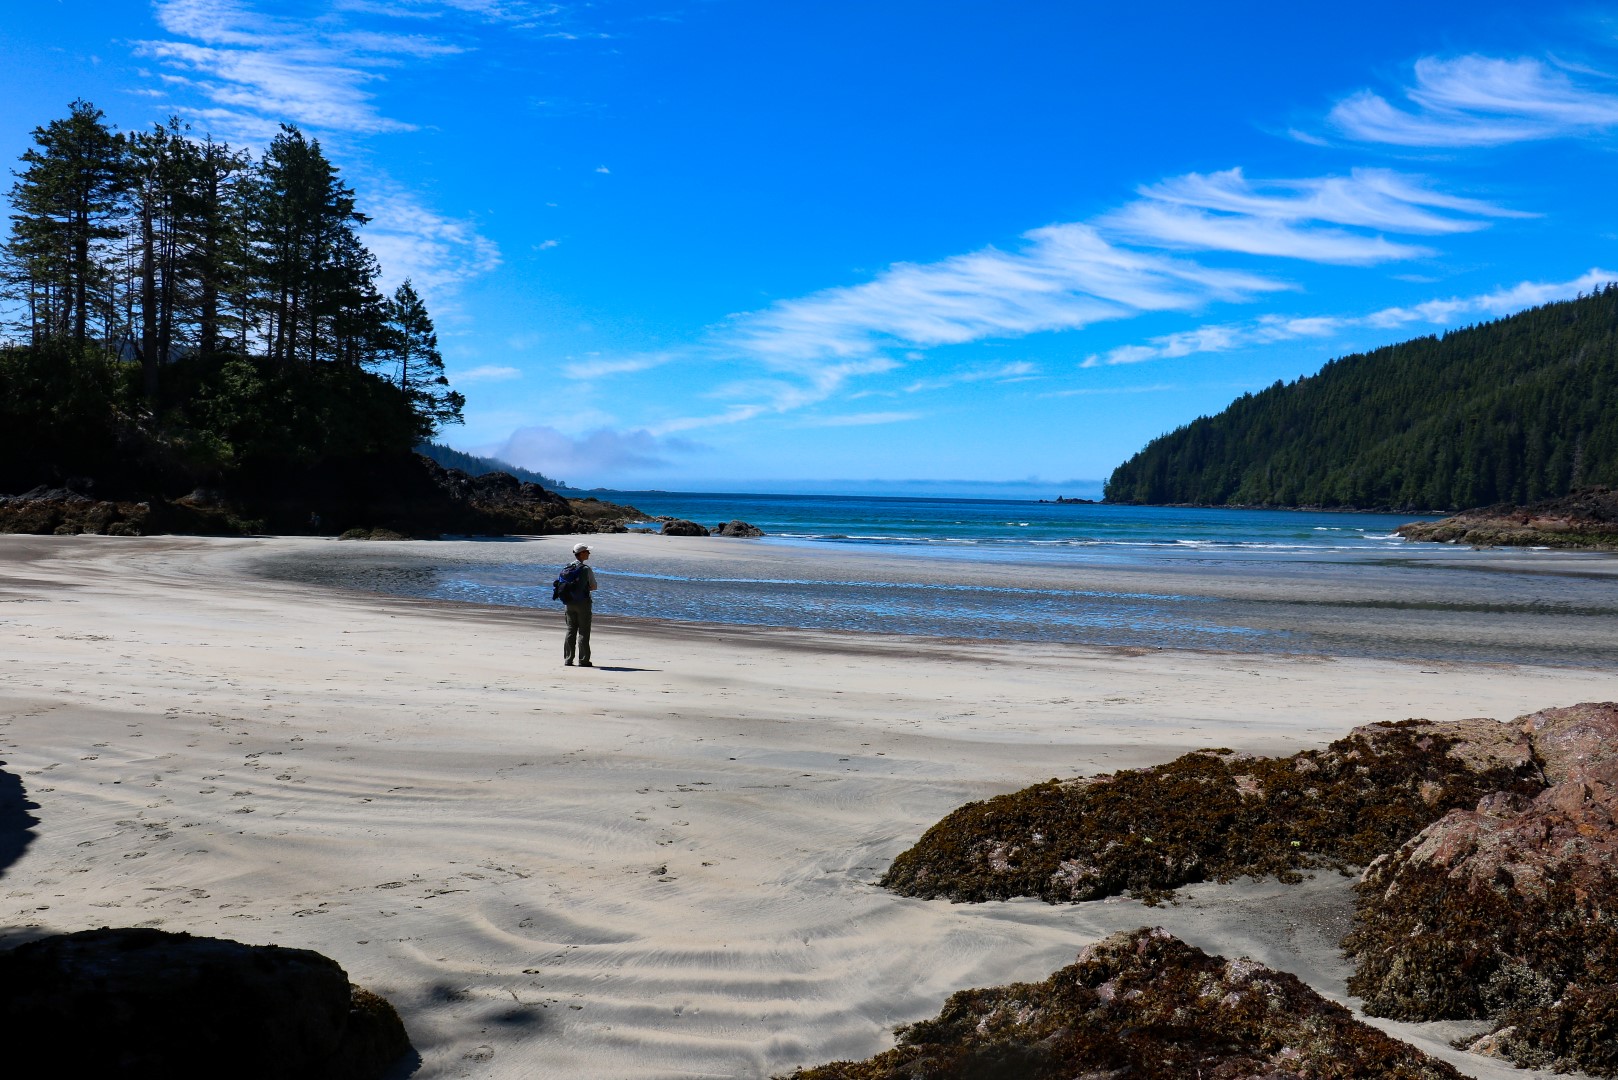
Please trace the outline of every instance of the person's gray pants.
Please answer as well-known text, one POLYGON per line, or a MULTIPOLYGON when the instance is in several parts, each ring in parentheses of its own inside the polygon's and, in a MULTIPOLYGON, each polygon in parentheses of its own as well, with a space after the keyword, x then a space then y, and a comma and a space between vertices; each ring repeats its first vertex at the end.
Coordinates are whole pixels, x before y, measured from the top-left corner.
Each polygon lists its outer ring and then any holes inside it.
POLYGON ((590 643, 592 610, 590 604, 566 604, 565 609, 567 627, 563 647, 564 660, 573 661, 576 651, 579 662, 589 663, 591 659, 591 648, 590 643))

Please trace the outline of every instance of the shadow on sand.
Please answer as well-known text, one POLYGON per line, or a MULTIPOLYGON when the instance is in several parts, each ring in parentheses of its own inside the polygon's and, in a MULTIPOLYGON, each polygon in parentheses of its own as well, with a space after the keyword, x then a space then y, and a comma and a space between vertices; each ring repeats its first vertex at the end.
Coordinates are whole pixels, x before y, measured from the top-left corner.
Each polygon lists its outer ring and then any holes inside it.
POLYGON ((20 777, 0 768, 0 876, 21 857, 34 838, 33 827, 40 822, 29 812, 39 807, 28 799, 20 777))

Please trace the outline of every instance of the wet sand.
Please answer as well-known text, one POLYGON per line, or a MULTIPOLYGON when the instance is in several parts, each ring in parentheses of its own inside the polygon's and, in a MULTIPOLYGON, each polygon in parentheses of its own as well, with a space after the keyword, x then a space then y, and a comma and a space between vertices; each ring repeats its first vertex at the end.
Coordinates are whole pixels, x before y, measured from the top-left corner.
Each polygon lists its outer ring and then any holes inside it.
MULTIPOLYGON (((1612 669, 1110 648, 730 627, 597 616, 595 670, 562 668, 558 613, 383 597, 260 577, 263 560, 379 559, 564 561, 570 537, 493 543, 339 545, 332 541, 0 537, 0 756, 37 806, 31 839, 0 877, 0 931, 6 940, 104 925, 144 925, 322 950, 400 1007, 428 1077, 755 1077, 886 1048, 893 1025, 932 1015, 954 989, 1044 977, 1101 933, 1158 924, 1211 951, 1256 956, 1347 1002, 1336 949, 1350 884, 1330 874, 1295 888, 1264 882, 1193 888, 1180 906, 1149 909, 1127 900, 1058 908, 1028 901, 968 906, 895 898, 873 885, 893 856, 954 806, 1041 780, 1160 762, 1199 746, 1288 754, 1376 720, 1516 715, 1548 706, 1615 698, 1612 669)), ((719 560, 821 575, 876 573, 843 554, 636 535, 591 538, 602 567, 663 564, 699 574, 719 560)), ((1448 1049, 1454 1025, 1383 1025, 1479 1078, 1532 1075, 1448 1049)), ((1421 612, 1390 611, 1386 625, 1419 641, 1421 612)), ((975 568, 903 561, 903 573, 979 573, 975 568)))

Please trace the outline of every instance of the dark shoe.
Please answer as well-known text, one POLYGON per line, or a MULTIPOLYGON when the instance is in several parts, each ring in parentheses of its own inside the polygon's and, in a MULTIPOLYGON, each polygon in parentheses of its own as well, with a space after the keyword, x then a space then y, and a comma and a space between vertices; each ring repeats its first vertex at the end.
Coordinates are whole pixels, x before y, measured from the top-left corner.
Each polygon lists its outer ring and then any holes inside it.
POLYGON ((593 667, 594 665, 589 661, 580 661, 577 666, 584 667, 593 667))
POLYGON ((564 666, 574 666, 574 661, 571 659, 564 659, 564 666))

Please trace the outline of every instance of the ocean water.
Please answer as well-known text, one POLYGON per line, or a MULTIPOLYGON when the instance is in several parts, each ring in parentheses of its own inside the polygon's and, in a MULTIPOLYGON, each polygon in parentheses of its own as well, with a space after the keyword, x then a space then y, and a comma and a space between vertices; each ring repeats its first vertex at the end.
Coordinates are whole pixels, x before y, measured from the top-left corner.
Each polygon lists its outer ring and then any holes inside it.
MULTIPOLYGON (((598 558, 597 615, 971 639, 1386 657, 1435 662, 1450 660, 1618 666, 1618 563, 1613 556, 1468 549, 1402 541, 1392 530, 1411 515, 1145 507, 961 499, 634 493, 610 495, 651 515, 681 516, 709 526, 739 518, 767 531, 763 540, 712 539, 713 550, 781 557, 694 562, 655 542, 598 558), (795 557, 806 550, 834 555, 832 559, 795 557)), ((271 575, 433 599, 557 610, 549 589, 557 567, 538 564, 536 546, 491 541, 472 559, 437 555, 433 545, 343 546, 328 560, 300 560, 266 568, 271 575)))
POLYGON ((968 557, 1061 552, 1070 557, 1103 558, 1112 553, 1127 559, 1157 557, 1168 551, 1222 550, 1228 553, 1371 551, 1404 545, 1391 530, 1419 516, 1402 515, 1166 507, 964 499, 626 492, 610 496, 652 515, 682 517, 712 528, 724 520, 743 520, 762 529, 775 540, 852 545, 872 549, 917 546, 968 557))

